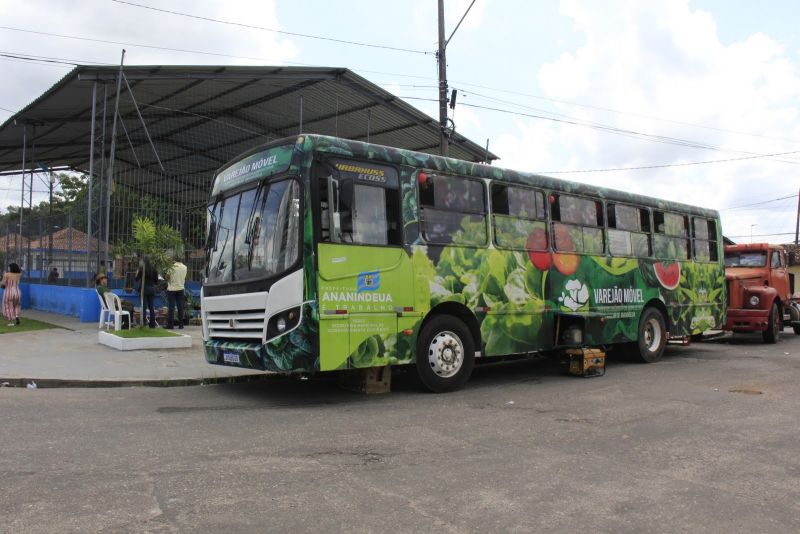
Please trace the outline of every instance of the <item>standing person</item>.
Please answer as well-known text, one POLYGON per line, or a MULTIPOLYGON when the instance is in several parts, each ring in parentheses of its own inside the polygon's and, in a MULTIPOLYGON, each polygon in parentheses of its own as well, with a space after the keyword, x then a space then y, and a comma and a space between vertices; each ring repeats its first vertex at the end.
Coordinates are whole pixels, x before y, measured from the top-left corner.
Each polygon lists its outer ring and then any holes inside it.
POLYGON ((158 283, 158 274, 148 259, 144 259, 144 278, 142 275, 142 268, 140 267, 135 276, 135 280, 140 283, 140 291, 144 298, 144 305, 142 311, 142 325, 146 322, 145 307, 149 314, 149 328, 155 328, 156 324, 154 306, 156 286, 158 283))
POLYGON ((167 289, 168 307, 167 328, 170 329, 174 327, 173 314, 177 303, 178 318, 177 319, 178 329, 184 329, 184 296, 185 282, 187 271, 186 265, 181 262, 179 257, 175 256, 173 264, 167 272, 166 276, 168 283, 167 289))
POLYGON ((20 325, 21 297, 20 283, 22 275, 20 267, 17 263, 13 262, 9 264, 9 270, 4 274, 0 283, 0 288, 4 288, 3 303, 3 313, 5 318, 9 321, 8 326, 20 325))
POLYGON ((52 283, 53 284, 57 283, 58 280, 60 275, 59 274, 57 267, 53 267, 48 275, 48 283, 52 283))

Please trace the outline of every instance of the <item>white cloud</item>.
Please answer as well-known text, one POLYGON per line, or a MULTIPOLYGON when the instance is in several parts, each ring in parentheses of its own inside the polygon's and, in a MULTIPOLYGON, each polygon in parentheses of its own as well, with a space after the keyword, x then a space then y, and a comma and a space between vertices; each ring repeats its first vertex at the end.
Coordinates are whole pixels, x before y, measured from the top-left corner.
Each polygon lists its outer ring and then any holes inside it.
MULTIPOLYGON (((726 151, 700 150, 669 144, 648 142, 570 125, 544 129, 544 141, 553 149, 547 153, 529 149, 536 144, 530 134, 543 134, 534 126, 520 127, 517 135, 524 147, 517 146, 506 136, 497 145, 511 151, 528 149, 521 161, 527 169, 553 170, 553 166, 568 170, 624 167, 738 158, 749 153, 767 154, 800 149, 800 128, 797 122, 800 88, 797 60, 788 56, 783 46, 762 32, 726 46, 720 42, 712 15, 690 7, 688 0, 613 0, 600 3, 581 0, 563 0, 562 11, 586 39, 580 47, 541 67, 538 79, 547 97, 625 111, 633 114, 617 114, 561 105, 561 113, 622 128, 721 147, 726 151), (704 125, 716 129, 705 129, 648 118, 655 117, 704 125), (774 138, 749 136, 733 132, 746 132, 774 138)), ((798 192, 797 165, 761 159, 620 173, 569 174, 560 176, 719 209, 798 192)), ((765 233, 793 227, 786 213, 769 212, 765 211, 723 212, 725 231, 731 235, 746 235, 753 223, 765 233)), ((504 153, 503 164, 521 158, 504 153)))

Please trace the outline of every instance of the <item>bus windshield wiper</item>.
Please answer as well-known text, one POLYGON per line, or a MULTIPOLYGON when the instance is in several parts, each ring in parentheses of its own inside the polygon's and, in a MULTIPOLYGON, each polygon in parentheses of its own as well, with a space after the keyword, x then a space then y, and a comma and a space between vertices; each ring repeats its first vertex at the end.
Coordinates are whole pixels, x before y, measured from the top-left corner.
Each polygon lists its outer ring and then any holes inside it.
MULTIPOLYGON (((263 206, 259 207, 259 204, 264 204, 264 201, 258 202, 261 200, 262 194, 266 180, 260 182, 256 191, 250 213, 248 217, 247 230, 244 243, 248 245, 247 262, 247 268, 251 269, 254 247, 260 228, 260 216, 256 216, 256 212, 261 213, 263 206)), ((266 193, 264 196, 266 200, 266 193)))

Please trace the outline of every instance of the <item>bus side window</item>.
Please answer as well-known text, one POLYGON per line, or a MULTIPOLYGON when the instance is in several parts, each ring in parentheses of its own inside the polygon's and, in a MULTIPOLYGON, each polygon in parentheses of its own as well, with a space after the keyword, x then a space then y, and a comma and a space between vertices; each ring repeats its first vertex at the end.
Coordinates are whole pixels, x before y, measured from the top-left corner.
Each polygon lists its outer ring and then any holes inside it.
POLYGON ((454 242, 458 244, 480 246, 486 245, 488 239, 486 225, 486 203, 483 182, 458 176, 444 175, 429 175, 424 183, 419 183, 420 217, 420 225, 423 238, 429 243, 446 245, 454 242))
POLYGON ((544 205, 544 196, 542 192, 531 188, 505 185, 506 184, 492 183, 491 188, 492 207, 495 243, 498 247, 519 250, 546 250, 548 246, 544 205))
POLYGON ((694 249, 694 257, 697 261, 708 262, 712 261, 714 262, 718 261, 717 241, 716 222, 712 220, 708 220, 704 218, 694 217, 692 221, 693 225, 694 249))
POLYGON ((551 199, 551 214, 553 221, 553 231, 554 243, 556 251, 577 252, 583 252, 593 254, 600 254, 604 252, 603 222, 604 218, 602 204, 599 200, 594 200, 568 195, 560 195, 552 194, 551 199))
POLYGON ((607 210, 608 226, 608 244, 610 254, 614 256, 650 257, 651 252, 649 230, 649 213, 646 209, 618 204, 608 204, 607 210))
POLYGON ((653 213, 655 229, 655 234, 653 238, 653 250, 655 258, 673 260, 685 260, 689 258, 689 246, 688 217, 683 215, 656 210, 653 213))

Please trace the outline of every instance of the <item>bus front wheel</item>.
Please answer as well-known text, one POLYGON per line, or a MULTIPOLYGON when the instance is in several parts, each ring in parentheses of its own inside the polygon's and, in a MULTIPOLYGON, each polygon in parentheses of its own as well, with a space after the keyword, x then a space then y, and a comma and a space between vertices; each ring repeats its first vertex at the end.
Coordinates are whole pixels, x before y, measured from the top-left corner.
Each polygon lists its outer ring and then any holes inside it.
POLYGON ((442 315, 435 317, 422 328, 418 338, 417 348, 416 367, 419 378, 425 388, 432 392, 437 393, 456 390, 462 387, 470 377, 474 364, 474 345, 472 337, 468 329, 462 321, 450 316, 442 315))
POLYGON ((648 307, 643 312, 641 316, 638 331, 638 340, 634 347, 634 355, 637 360, 646 363, 652 363, 661 359, 667 339, 666 325, 663 316, 659 310, 653 307, 648 307))

